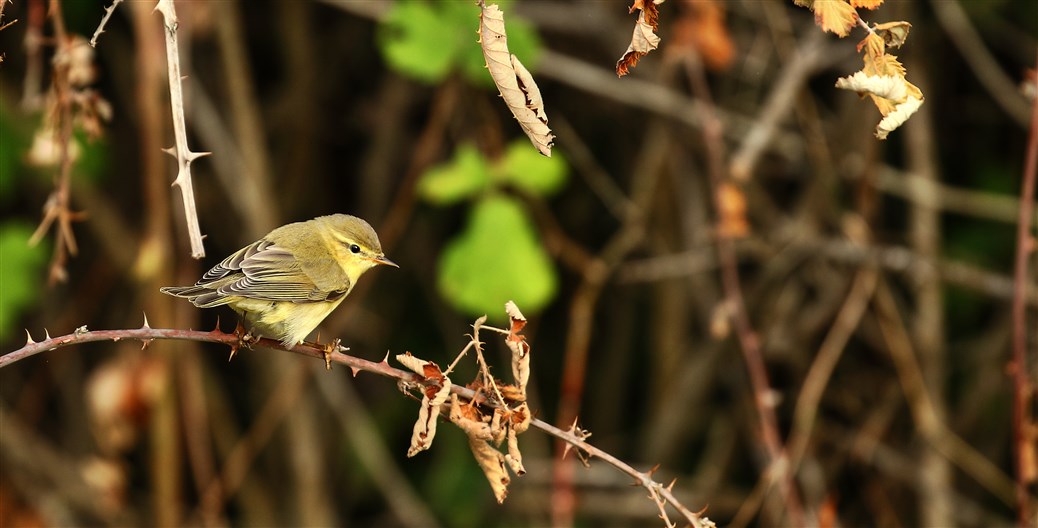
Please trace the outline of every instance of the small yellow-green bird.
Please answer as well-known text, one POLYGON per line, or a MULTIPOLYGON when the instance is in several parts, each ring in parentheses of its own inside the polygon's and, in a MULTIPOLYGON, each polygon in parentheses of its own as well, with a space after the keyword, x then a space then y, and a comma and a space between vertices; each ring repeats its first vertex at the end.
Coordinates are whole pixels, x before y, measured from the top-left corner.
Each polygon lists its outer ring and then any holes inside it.
POLYGON ((302 342, 349 294, 361 275, 378 264, 399 267, 384 256, 377 234, 365 220, 351 215, 335 214, 279 227, 257 241, 232 254, 208 271, 193 286, 160 288, 163 293, 189 299, 195 306, 205 308, 228 305, 241 315, 252 337, 275 338, 288 347, 302 342))

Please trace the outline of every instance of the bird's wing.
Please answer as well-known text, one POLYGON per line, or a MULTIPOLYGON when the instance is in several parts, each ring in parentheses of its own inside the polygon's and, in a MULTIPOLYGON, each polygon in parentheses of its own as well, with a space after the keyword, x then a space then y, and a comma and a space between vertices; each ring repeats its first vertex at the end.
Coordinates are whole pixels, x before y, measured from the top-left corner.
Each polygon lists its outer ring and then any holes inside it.
POLYGON ((306 302, 333 300, 341 296, 349 288, 347 283, 342 289, 330 290, 318 287, 290 251, 263 238, 229 256, 204 274, 198 284, 209 288, 222 296, 234 296, 277 301, 306 302))

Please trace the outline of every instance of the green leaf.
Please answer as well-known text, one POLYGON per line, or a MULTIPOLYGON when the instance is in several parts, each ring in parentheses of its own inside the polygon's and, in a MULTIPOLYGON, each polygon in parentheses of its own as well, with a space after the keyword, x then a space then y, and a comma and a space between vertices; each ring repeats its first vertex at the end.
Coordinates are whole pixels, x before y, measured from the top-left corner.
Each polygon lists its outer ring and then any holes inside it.
POLYGON ((492 319, 504 319, 503 307, 506 301, 513 299, 526 314, 537 312, 550 302, 556 293, 558 279, 553 264, 537 236, 534 226, 520 203, 513 198, 492 193, 476 203, 464 231, 460 236, 449 242, 440 259, 438 274, 438 287, 442 295, 457 309, 470 315, 488 315, 492 319))
POLYGON ((553 151, 553 157, 543 156, 526 141, 515 141, 510 144, 495 174, 499 179, 527 192, 543 196, 551 195, 561 189, 565 183, 568 175, 568 166, 565 159, 557 149, 553 151))
MULTIPOLYGON (((417 0, 401 0, 393 5, 379 28, 379 46, 383 56, 391 67, 404 74, 424 82, 433 83, 441 81, 455 69, 460 69, 465 78, 478 85, 490 87, 494 84, 485 67, 485 60, 478 39, 479 9, 474 2, 459 0, 428 2, 417 0)), ((533 72, 539 54, 541 41, 534 27, 517 16, 506 16, 506 29, 510 52, 515 55, 533 72)), ((494 1, 506 11, 511 1, 494 1)))
MULTIPOLYGON (((387 63, 393 68, 404 74, 425 82, 434 83, 446 78, 454 65, 465 38, 471 36, 466 32, 461 32, 456 20, 450 16, 451 12, 437 5, 415 0, 395 2, 379 28, 379 47, 387 63)), ((447 2, 448 6, 458 2, 447 2)))
POLYGON ((20 313, 38 298, 41 285, 41 269, 46 261, 44 249, 39 245, 30 248, 27 243, 33 231, 31 226, 21 222, 14 221, 0 224, 0 342, 7 342, 12 338, 13 326, 17 321, 20 313))
POLYGON ((32 144, 31 130, 20 124, 4 106, 0 104, 0 200, 4 200, 12 193, 16 180, 20 179, 24 170, 23 158, 32 144))
POLYGON ((422 176, 418 183, 417 190, 419 196, 436 205, 449 205, 475 195, 486 189, 490 183, 490 170, 484 158, 472 144, 463 144, 457 150, 453 158, 446 163, 432 168, 422 176))

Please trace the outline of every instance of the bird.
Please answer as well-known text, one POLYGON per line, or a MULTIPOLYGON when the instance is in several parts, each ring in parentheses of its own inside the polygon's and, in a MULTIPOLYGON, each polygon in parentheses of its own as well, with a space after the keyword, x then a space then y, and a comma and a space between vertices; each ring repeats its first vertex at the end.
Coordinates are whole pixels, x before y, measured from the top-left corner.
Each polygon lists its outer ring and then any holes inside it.
MULTIPOLYGON (((192 286, 161 287, 162 293, 190 300, 196 307, 207 308, 228 305, 240 315, 247 330, 245 344, 263 337, 276 339, 288 348, 304 342, 306 338, 350 293, 360 277, 369 270, 380 265, 400 267, 385 257, 376 232, 364 219, 346 214, 334 214, 278 227, 260 239, 238 250, 210 269, 192 286)), ((325 347, 326 366, 330 368, 331 347, 325 347)), ((338 348, 338 339, 332 347, 338 348)))

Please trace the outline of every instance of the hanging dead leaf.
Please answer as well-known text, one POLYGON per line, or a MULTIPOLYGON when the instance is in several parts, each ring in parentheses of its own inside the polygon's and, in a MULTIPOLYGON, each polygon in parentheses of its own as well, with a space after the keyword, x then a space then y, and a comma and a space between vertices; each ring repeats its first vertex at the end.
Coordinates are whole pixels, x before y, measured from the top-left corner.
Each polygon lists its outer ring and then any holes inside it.
POLYGON ((522 455, 519 449, 517 437, 518 433, 513 429, 509 429, 507 439, 507 453, 505 459, 512 471, 518 476, 523 476, 526 472, 522 462, 522 455))
POLYGON ((480 0, 481 11, 479 33, 479 39, 489 72, 506 104, 535 147, 541 154, 550 157, 554 136, 547 124, 547 119, 541 94, 530 72, 524 67, 516 56, 509 54, 503 14, 496 4, 486 5, 484 1, 480 0))
POLYGON ((887 44, 883 36, 871 32, 858 46, 859 51, 864 50, 862 70, 850 76, 839 79, 836 84, 837 88, 852 90, 862 95, 867 94, 884 117, 877 126, 875 134, 878 139, 885 139, 889 133, 896 129, 918 110, 924 101, 921 90, 906 79, 906 70, 894 55, 886 53, 887 44))
MULTIPOLYGON (((522 400, 525 400, 526 393, 525 389, 530 375, 530 346, 520 333, 525 326, 527 321, 513 301, 508 301, 505 307, 511 321, 510 331, 505 340, 506 344, 512 352, 512 373, 522 400)), ((517 401, 522 401, 518 398, 512 398, 517 401)))
POLYGON ((469 436, 469 444, 475 458, 486 477, 498 502, 503 503, 507 496, 510 480, 505 463, 505 456, 484 441, 469 436))
POLYGON ((920 108, 923 103, 923 99, 916 97, 910 97, 904 102, 896 106, 893 111, 886 115, 877 126, 875 135, 879 139, 886 139, 888 134, 899 127, 920 108))
POLYGON ((846 37, 857 22, 858 15, 854 8, 844 0, 814 0, 811 7, 815 15, 816 24, 818 25, 825 31, 831 32, 841 37, 846 37))
POLYGON ((724 182, 717 189, 719 212, 718 210, 719 222, 718 233, 720 237, 731 238, 738 238, 746 236, 749 232, 749 225, 746 215, 746 201, 745 196, 739 187, 729 182, 724 182))
POLYGON ((683 53, 694 52, 698 54, 707 68, 716 71, 724 70, 729 67, 735 55, 735 47, 728 31, 725 19, 725 4, 716 0, 685 0, 682 4, 681 16, 676 19, 670 31, 671 35, 664 53, 683 53))
POLYGON ((423 397, 419 411, 419 416, 414 426, 410 446, 407 453, 407 457, 412 457, 431 446, 435 436, 441 407, 447 400, 450 395, 452 383, 435 363, 423 360, 408 353, 395 356, 399 362, 425 379, 437 382, 422 387, 423 397))
POLYGON ((895 21, 886 23, 873 25, 873 29, 884 41, 887 48, 899 48, 903 45, 907 38, 912 25, 908 22, 904 21, 895 21))
POLYGON ((838 79, 836 83, 837 88, 855 91, 862 95, 871 94, 883 98, 896 101, 902 101, 906 96, 908 91, 904 77, 889 75, 870 76, 859 70, 854 75, 838 79))
POLYGON ((633 14, 637 9, 639 13, 634 29, 631 42, 627 50, 616 64, 616 74, 620 77, 628 74, 630 69, 637 65, 638 61, 647 54, 658 47, 661 38, 655 33, 658 29, 658 6, 665 0, 635 0, 628 12, 633 14))
POLYGON ((883 2, 883 0, 850 0, 850 4, 855 8, 863 8, 871 10, 877 9, 883 2))

